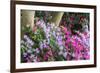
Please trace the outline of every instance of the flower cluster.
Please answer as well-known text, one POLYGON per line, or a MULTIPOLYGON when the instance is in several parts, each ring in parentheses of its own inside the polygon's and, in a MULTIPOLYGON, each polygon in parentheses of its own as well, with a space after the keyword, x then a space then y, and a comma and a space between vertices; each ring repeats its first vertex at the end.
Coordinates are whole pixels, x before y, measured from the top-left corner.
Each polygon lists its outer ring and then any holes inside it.
MULTIPOLYGON (((32 31, 26 31, 26 33, 24 33, 24 35, 21 41, 21 61, 24 62, 36 62, 53 61, 60 61, 77 60, 87 60, 91 57, 90 56, 89 52, 90 48, 89 38, 90 40, 89 31, 89 30, 82 32, 74 30, 74 31, 76 34, 77 35, 73 35, 72 31, 66 27, 64 26, 55 26, 55 24, 53 23, 45 23, 42 19, 37 21, 36 20, 35 26, 34 26, 32 31)), ((30 30, 30 27, 25 27, 29 30, 30 30)), ((86 27, 85 29, 87 29, 86 27)))

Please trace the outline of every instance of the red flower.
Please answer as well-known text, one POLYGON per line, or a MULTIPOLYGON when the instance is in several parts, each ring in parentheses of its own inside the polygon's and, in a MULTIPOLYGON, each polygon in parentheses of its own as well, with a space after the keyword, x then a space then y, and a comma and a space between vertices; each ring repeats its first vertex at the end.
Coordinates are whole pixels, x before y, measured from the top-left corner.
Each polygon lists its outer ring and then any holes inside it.
POLYGON ((74 21, 75 18, 74 17, 70 17, 70 21, 74 21))

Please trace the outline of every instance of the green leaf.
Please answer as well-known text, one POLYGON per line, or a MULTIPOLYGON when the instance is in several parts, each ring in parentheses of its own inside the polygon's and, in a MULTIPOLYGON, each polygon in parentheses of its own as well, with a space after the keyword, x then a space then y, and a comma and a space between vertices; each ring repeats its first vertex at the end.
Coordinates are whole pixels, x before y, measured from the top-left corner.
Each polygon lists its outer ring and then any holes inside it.
POLYGON ((63 55, 62 57, 61 55, 56 57, 56 61, 64 61, 63 55))

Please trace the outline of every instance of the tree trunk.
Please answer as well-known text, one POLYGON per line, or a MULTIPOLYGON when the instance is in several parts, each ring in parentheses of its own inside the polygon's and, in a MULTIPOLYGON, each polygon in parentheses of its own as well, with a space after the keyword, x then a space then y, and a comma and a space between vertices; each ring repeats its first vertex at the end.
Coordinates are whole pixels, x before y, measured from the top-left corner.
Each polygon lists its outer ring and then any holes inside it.
POLYGON ((28 24, 31 28, 32 29, 33 29, 34 23, 34 19, 35 11, 27 10, 22 10, 21 25, 24 26, 22 25, 27 26, 28 24))
POLYGON ((52 17, 51 22, 52 22, 57 26, 59 26, 59 24, 61 20, 64 13, 65 12, 54 12, 53 14, 52 12, 52 17))
POLYGON ((29 10, 22 10, 21 13, 21 37, 22 39, 25 32, 22 31, 23 27, 27 26, 32 28, 30 29, 33 30, 34 22, 35 11, 29 10))

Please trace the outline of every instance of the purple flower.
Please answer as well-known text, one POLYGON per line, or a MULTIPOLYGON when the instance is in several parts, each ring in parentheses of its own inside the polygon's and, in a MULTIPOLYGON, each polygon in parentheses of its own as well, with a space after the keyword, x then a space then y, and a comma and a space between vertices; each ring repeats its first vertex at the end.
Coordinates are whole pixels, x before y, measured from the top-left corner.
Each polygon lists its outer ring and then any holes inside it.
POLYGON ((39 48, 36 48, 35 52, 37 53, 41 53, 40 52, 39 48))
POLYGON ((57 41, 57 42, 59 46, 63 45, 63 42, 60 40, 57 41))
POLYGON ((40 45, 40 49, 43 49, 43 42, 40 42, 39 45, 40 45))

